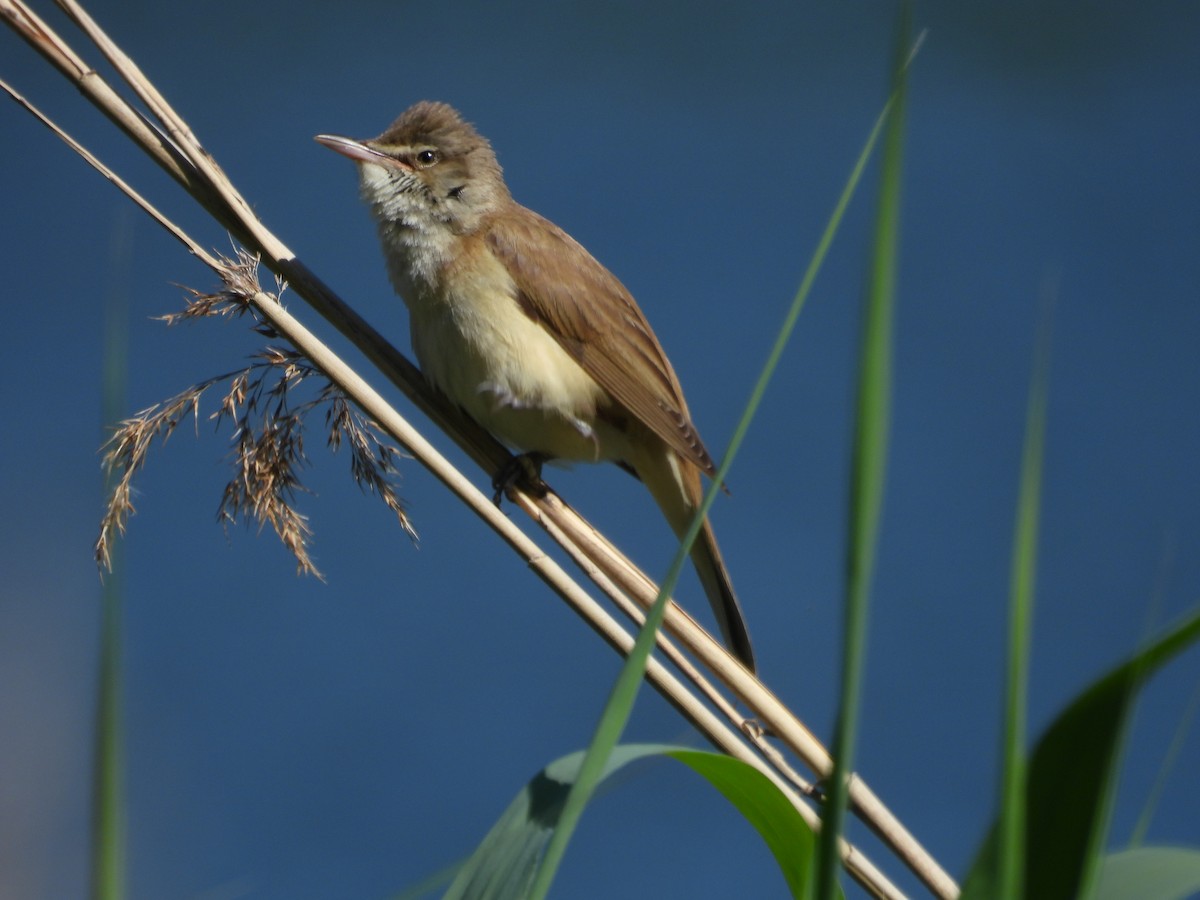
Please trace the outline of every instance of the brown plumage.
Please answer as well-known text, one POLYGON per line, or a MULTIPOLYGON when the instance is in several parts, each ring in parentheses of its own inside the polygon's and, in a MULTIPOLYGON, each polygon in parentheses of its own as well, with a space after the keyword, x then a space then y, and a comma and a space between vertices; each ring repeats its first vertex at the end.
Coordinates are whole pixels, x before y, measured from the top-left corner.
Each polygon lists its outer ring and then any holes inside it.
MULTIPOLYGON (((701 474, 713 475, 716 469, 693 424, 677 376, 641 310, 622 283, 562 229, 512 200, 490 144, 445 103, 416 103, 378 138, 364 142, 324 135, 317 140, 359 162, 361 190, 376 219, 393 283, 409 307, 414 348, 427 379, 500 439, 518 449, 564 460, 615 460, 633 471, 647 486, 677 535, 685 531, 702 497, 701 474)), ((728 647, 753 671, 754 657, 742 612, 707 519, 691 555, 728 647)))

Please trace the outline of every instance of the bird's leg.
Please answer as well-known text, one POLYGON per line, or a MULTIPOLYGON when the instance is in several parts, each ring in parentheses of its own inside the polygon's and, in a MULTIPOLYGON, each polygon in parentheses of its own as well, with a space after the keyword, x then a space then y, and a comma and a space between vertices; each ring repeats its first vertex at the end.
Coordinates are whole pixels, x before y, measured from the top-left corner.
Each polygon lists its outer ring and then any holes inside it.
POLYGON ((535 496, 543 496, 547 489, 541 478, 541 467, 550 457, 540 452, 530 452, 512 456, 493 477, 492 484, 494 490, 493 501, 497 507, 501 506, 502 498, 515 486, 519 486, 535 496))

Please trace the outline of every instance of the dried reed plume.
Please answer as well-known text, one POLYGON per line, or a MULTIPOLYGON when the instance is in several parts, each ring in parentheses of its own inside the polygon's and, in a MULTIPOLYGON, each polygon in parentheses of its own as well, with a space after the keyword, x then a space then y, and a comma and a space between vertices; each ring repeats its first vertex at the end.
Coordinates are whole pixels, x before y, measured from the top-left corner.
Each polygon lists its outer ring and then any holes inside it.
MULTIPOLYGON (((395 488, 399 451, 379 436, 377 424, 363 415, 304 355, 293 349, 269 346, 256 354, 246 368, 210 378, 121 422, 105 446, 104 465, 114 480, 95 546, 95 557, 101 566, 110 570, 113 535, 124 534, 128 517, 136 511, 131 499, 133 477, 144 464, 156 437, 163 444, 186 417, 199 421, 201 397, 215 384, 229 382, 218 409, 208 417, 219 425, 228 420, 232 425, 232 467, 234 471, 223 492, 217 517, 225 526, 243 519, 256 521, 260 531, 268 523, 296 560, 298 572, 322 578, 308 551, 312 532, 306 517, 295 508, 295 497, 304 490, 298 473, 308 462, 304 449, 304 428, 310 413, 323 408, 327 445, 336 452, 345 440, 351 455, 351 474, 360 489, 377 495, 397 515, 400 526, 415 540, 416 533, 395 488), (292 392, 308 379, 321 382, 315 397, 293 404, 292 392)), ((211 317, 253 316, 257 333, 270 340, 280 338, 277 331, 256 314, 250 298, 262 293, 257 276, 257 260, 242 251, 236 260, 222 259, 224 288, 208 295, 189 289, 191 296, 183 310, 160 317, 169 324, 211 317)), ((273 298, 277 303, 285 285, 278 277, 273 298)))

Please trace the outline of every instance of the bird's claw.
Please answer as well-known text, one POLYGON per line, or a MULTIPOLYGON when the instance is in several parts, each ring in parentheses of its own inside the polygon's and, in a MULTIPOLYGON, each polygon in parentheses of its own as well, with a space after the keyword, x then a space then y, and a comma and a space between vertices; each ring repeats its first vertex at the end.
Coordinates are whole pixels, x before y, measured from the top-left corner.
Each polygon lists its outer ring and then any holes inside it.
POLYGON ((532 452, 513 456, 505 463, 492 479, 492 485, 494 490, 493 501, 496 506, 500 507, 504 496, 514 487, 519 485, 529 492, 539 496, 545 493, 545 486, 541 479, 541 468, 547 457, 541 453, 532 452))

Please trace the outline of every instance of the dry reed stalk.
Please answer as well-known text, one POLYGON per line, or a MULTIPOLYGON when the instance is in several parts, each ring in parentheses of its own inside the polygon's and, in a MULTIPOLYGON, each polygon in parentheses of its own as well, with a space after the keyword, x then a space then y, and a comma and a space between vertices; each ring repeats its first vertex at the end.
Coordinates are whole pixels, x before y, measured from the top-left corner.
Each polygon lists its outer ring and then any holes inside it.
MULTIPOLYGON (((67 78, 242 243, 309 305, 355 344, 371 362, 487 472, 496 472, 507 458, 506 450, 429 389, 416 368, 306 267, 260 221, 182 120, 127 56, 116 47, 74 0, 58 0, 69 17, 86 33, 159 124, 127 102, 20 0, 0 0, 0 17, 67 78)), ((778 785, 812 824, 817 815, 801 799, 808 787, 763 735, 773 735, 821 779, 832 770, 829 753, 785 705, 735 661, 708 633, 676 606, 669 609, 665 629, 755 714, 750 721, 661 634, 659 644, 695 687, 698 697, 656 660, 651 659, 646 678, 718 748, 757 767, 778 785), (715 706, 730 724, 721 721, 704 700, 715 706)), ((634 638, 603 609, 356 374, 256 284, 238 287, 244 302, 367 415, 456 494, 507 543, 609 643, 624 654, 634 638)), ((625 595, 644 608, 658 594, 656 585, 548 488, 544 494, 515 489, 510 497, 563 546, 589 577, 637 623, 641 612, 625 595)), ((856 775, 852 776, 850 794, 853 809, 937 897, 957 897, 957 885, 856 775)), ((228 290, 239 277, 234 266, 210 256, 133 190, 1 81, 9 94, 36 115, 224 279, 228 290)), ((899 897, 900 893, 860 852, 843 842, 843 858, 850 874, 876 896, 899 897)), ((283 522, 295 538, 303 523, 283 522)), ((405 521, 398 499, 392 509, 405 521)))

